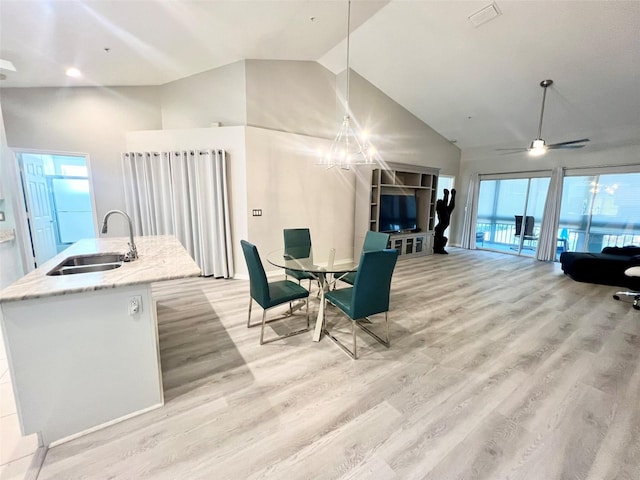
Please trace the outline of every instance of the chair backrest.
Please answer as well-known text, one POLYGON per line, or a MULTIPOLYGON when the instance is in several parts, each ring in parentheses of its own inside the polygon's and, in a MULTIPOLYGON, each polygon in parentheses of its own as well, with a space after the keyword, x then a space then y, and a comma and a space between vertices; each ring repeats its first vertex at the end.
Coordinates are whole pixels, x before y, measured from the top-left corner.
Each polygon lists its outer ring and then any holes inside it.
POLYGON ((533 216, 526 216, 525 221, 525 230, 524 235, 527 236, 533 236, 534 234, 534 224, 535 220, 533 216))
POLYGON ((388 233, 384 233, 371 231, 367 231, 365 237, 363 245, 363 252, 386 250, 390 236, 388 233))
POLYGON ((270 300, 268 283, 265 271, 256 246, 244 240, 240 241, 248 270, 250 279, 250 296, 264 308, 268 305, 270 300))
MULTIPOLYGON (((533 236, 534 226, 535 220, 533 216, 526 216, 525 223, 525 227, 524 236, 533 236)), ((522 222, 523 216, 521 215, 515 215, 515 235, 517 236, 521 235, 522 226, 522 222)))
POLYGON ((396 264, 398 253, 396 249, 386 249, 378 251, 364 252, 357 271, 353 289, 351 308, 352 318, 357 319, 387 311, 389 307, 390 288, 392 275, 396 264))
POLYGON ((296 229, 283 229, 284 241, 284 253, 294 258, 306 258, 310 256, 311 248, 311 243, 310 230, 307 228, 300 228, 296 229))

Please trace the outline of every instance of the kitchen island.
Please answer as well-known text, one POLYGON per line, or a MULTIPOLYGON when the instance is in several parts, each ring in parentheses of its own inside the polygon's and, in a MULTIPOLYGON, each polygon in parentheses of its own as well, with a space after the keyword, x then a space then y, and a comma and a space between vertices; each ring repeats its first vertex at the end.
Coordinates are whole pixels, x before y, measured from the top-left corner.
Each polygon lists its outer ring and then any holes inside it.
POLYGON ((19 418, 23 435, 39 433, 44 445, 81 434, 163 405, 163 395, 155 304, 151 294, 151 283, 200 275, 200 270, 176 238, 171 236, 136 237, 139 258, 111 270, 56 276, 46 274, 70 257, 99 253, 121 253, 127 250, 127 238, 83 239, 0 292, 0 316, 19 418))

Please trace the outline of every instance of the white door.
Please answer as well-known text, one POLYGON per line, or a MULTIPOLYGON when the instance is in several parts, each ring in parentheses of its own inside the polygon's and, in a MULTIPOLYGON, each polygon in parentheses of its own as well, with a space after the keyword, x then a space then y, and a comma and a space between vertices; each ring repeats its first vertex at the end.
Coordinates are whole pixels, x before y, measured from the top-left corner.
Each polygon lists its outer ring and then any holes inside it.
POLYGON ((40 265, 57 254, 56 240, 53 219, 53 211, 48 190, 43 161, 39 156, 31 155, 22 155, 22 172, 28 217, 35 257, 36 267, 40 265))

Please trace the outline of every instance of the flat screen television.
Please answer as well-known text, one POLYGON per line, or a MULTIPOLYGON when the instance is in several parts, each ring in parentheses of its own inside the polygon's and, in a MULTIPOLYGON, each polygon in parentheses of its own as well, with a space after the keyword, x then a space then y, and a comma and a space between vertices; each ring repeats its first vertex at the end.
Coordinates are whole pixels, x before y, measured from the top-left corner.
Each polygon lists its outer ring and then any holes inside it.
POLYGON ((380 204, 379 231, 388 233, 412 230, 416 229, 417 216, 416 199, 415 195, 392 195, 382 194, 380 200, 380 204))

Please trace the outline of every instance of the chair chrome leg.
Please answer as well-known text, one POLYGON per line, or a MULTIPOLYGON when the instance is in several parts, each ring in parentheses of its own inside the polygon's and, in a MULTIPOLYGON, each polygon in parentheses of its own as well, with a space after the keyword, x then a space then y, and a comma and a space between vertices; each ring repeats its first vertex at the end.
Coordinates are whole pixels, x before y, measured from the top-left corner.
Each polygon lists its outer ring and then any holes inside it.
MULTIPOLYGON (((310 324, 308 306, 308 298, 306 304, 306 312, 307 324, 306 328, 290 332, 286 334, 277 336, 273 338, 268 339, 264 340, 264 326, 269 323, 280 320, 293 317, 291 315, 287 315, 274 318, 270 320, 266 320, 266 310, 263 310, 263 315, 261 331, 260 340, 260 345, 262 345, 286 338, 304 333, 310 331, 310 324)), ((299 314, 294 316, 300 316, 299 314)))
POLYGON ((260 341, 260 345, 263 345, 264 343, 264 329, 266 317, 266 311, 267 310, 263 309, 262 321, 261 330, 260 341))
POLYGON ((253 298, 250 296, 249 302, 248 315, 247 324, 247 328, 249 328, 251 327, 250 322, 252 307, 253 298))
POLYGON ((389 336, 388 323, 387 312, 385 312, 386 335, 386 340, 383 339, 366 327, 360 322, 355 322, 358 326, 360 328, 386 347, 389 348, 390 346, 389 336))
POLYGON ((385 311, 385 321, 386 339, 387 345, 390 345, 389 329, 388 318, 388 312, 385 311))
POLYGON ((620 300, 621 298, 619 297, 634 297, 634 298, 640 295, 640 292, 630 291, 619 291, 612 295, 615 300, 620 300))
MULTIPOLYGON (((344 352, 353 359, 357 359, 357 355, 336 338, 329 330, 325 328, 324 331, 325 336, 329 338, 344 352)), ((355 347, 355 327, 353 327, 354 331, 353 330, 354 349, 355 347)))
POLYGON ((352 321, 352 327, 353 347, 353 358, 356 359, 357 359, 357 354, 356 335, 356 330, 355 321, 352 321))
MULTIPOLYGON (((324 314, 323 317, 323 331, 324 335, 331 339, 336 345, 352 359, 357 359, 356 344, 356 340, 355 325, 352 325, 353 347, 353 351, 346 346, 331 333, 328 328, 328 322, 327 324, 324 314)), ((325 298, 325 304, 328 302, 325 298)), ((325 316, 326 314, 326 306, 325 308, 325 316)), ((356 322, 354 322, 350 320, 352 324, 356 322)))

